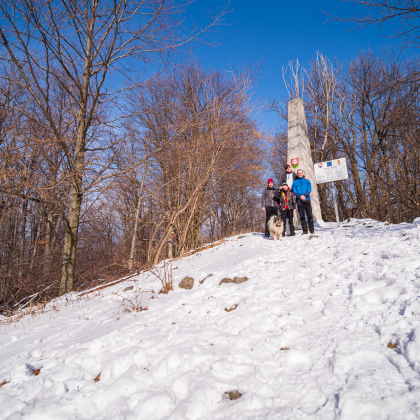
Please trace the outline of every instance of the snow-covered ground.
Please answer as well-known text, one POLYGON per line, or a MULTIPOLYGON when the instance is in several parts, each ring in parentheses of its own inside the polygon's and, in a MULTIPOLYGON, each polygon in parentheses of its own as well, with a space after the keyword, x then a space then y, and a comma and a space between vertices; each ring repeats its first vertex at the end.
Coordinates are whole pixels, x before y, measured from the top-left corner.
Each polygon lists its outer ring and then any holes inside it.
POLYGON ((420 419, 420 229, 414 224, 387 225, 370 220, 353 220, 338 230, 333 223, 316 227, 316 237, 299 235, 275 242, 255 233, 229 239, 220 245, 173 262, 174 290, 167 295, 154 293, 162 287, 155 274, 144 274, 100 291, 82 296, 72 294, 52 302, 36 316, 27 316, 12 324, 3 323, 0 332, 0 383, 7 382, 0 389, 0 419, 230 419, 420 419), (192 290, 181 290, 178 285, 185 275, 196 279, 192 290), (242 284, 226 283, 219 285, 222 278, 250 277, 242 284), (243 396, 231 401, 226 392, 238 390, 243 396), (149 309, 138 312, 133 307, 149 309))

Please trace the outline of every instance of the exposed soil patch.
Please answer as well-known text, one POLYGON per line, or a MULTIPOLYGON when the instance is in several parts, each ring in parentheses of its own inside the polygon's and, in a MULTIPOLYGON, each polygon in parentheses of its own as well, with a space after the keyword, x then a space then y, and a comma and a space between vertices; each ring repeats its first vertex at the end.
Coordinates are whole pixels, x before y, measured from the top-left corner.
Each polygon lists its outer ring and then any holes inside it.
POLYGON ((1 387, 9 383, 11 381, 9 380, 10 381, 5 380, 1 382, 0 383, 0 388, 3 388, 1 387))
POLYGON ((234 391, 226 391, 224 395, 225 399, 234 400, 236 400, 240 398, 243 394, 236 390, 232 390, 234 391))

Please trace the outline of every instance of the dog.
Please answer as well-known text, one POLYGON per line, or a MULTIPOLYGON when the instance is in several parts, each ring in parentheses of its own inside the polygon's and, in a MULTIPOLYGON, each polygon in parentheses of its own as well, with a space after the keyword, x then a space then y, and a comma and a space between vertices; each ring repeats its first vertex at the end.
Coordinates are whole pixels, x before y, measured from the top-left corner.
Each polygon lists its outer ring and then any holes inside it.
POLYGON ((282 236, 284 229, 284 224, 282 220, 279 216, 272 216, 267 224, 269 229, 270 234, 273 236, 273 240, 277 240, 278 238, 281 242, 282 240, 282 236))

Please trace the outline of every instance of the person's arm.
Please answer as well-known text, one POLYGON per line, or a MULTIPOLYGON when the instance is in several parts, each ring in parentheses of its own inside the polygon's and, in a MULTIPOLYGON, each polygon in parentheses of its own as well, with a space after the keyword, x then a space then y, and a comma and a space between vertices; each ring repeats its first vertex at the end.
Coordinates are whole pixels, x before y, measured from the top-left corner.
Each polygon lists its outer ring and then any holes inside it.
POLYGON ((262 194, 261 201, 261 206, 264 212, 266 211, 265 206, 265 197, 267 190, 264 190, 262 194))
POLYGON ((308 183, 308 189, 305 194, 306 197, 309 198, 310 198, 310 194, 312 189, 311 186, 311 182, 308 180, 307 179, 308 183))
POLYGON ((280 196, 279 191, 281 194, 279 187, 278 190, 277 188, 273 194, 273 201, 279 205, 279 208, 281 208, 280 196))
POLYGON ((297 190, 296 192, 297 187, 297 183, 296 185, 295 180, 292 185, 292 191, 295 195, 296 197, 297 195, 297 190))
POLYGON ((280 197, 276 197, 276 202, 277 202, 279 206, 279 210, 282 211, 282 206, 281 197, 279 196, 280 197))
POLYGON ((291 200, 292 208, 295 212, 297 207, 296 201, 297 202, 295 194, 292 191, 291 193, 291 200))
MULTIPOLYGON (((294 181, 292 186, 292 190, 296 197, 299 197, 299 199, 303 200, 301 201, 306 200, 306 197, 303 195, 298 194, 297 187, 297 181, 294 181)), ((300 182, 302 182, 301 180, 300 182)))

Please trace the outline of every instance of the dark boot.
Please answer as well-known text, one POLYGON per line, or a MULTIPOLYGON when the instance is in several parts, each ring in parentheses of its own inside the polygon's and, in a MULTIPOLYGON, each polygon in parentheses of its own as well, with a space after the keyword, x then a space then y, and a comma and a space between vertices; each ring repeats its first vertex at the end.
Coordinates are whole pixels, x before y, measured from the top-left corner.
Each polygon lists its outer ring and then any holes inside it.
POLYGON ((295 228, 293 222, 289 224, 290 232, 290 236, 295 236, 295 228))
POLYGON ((294 225, 293 214, 293 210, 291 209, 286 211, 287 215, 287 216, 284 221, 286 227, 286 223, 288 219, 289 225, 290 236, 294 236, 295 229, 294 225))
POLYGON ((303 234, 308 234, 308 231, 303 231, 303 234))
POLYGON ((269 238, 270 236, 269 228, 268 227, 266 223, 265 228, 265 238, 269 238))

